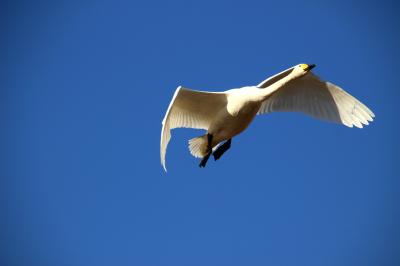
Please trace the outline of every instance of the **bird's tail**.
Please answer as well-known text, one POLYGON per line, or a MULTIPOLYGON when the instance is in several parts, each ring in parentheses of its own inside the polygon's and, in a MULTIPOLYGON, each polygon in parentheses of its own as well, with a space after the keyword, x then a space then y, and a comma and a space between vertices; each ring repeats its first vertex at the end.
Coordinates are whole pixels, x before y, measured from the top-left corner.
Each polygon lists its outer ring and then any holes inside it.
POLYGON ((189 142, 189 149, 191 154, 195 157, 200 158, 204 157, 207 153, 207 145, 208 147, 207 139, 207 135, 203 135, 198 137, 190 139, 189 142))

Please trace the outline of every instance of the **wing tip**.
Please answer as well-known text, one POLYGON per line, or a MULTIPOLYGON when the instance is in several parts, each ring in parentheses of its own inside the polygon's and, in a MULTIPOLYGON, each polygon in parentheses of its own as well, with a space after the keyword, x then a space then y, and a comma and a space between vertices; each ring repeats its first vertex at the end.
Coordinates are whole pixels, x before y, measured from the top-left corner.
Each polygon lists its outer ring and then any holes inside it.
POLYGON ((165 159, 162 158, 161 160, 161 164, 165 172, 167 172, 166 164, 165 159))
POLYGON ((350 128, 356 127, 361 129, 369 125, 373 120, 372 118, 364 121, 357 120, 355 122, 354 120, 350 122, 343 120, 341 121, 343 125, 344 125, 350 128))

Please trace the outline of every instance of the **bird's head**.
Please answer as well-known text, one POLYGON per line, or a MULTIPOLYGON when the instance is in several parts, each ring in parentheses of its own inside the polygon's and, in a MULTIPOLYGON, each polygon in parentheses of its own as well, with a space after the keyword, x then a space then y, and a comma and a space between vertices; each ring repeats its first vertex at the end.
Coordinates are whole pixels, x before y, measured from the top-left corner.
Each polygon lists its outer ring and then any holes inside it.
POLYGON ((314 64, 300 64, 296 66, 294 70, 295 70, 296 73, 300 76, 307 74, 307 73, 317 65, 314 64))

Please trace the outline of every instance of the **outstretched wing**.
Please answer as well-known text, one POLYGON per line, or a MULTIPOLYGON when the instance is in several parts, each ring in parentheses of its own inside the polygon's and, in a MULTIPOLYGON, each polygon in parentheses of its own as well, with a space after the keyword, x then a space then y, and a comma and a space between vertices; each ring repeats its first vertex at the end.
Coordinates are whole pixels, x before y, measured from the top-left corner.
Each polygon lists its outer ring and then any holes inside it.
POLYGON ((290 82, 278 90, 262 103, 258 113, 259 114, 274 112, 302 112, 313 117, 324 120, 343 124, 349 127, 355 126, 361 128, 373 120, 374 116, 373 112, 367 107, 355 98, 339 87, 329 82, 326 82, 320 79, 315 75, 310 72, 304 76, 290 82))
POLYGON ((176 128, 183 127, 187 128, 208 129, 209 126, 213 118, 219 110, 226 107, 227 102, 225 93, 197 91, 192 90, 179 86, 176 90, 162 123, 161 139, 160 148, 161 163, 166 171, 165 160, 166 150, 171 137, 170 130, 176 128))

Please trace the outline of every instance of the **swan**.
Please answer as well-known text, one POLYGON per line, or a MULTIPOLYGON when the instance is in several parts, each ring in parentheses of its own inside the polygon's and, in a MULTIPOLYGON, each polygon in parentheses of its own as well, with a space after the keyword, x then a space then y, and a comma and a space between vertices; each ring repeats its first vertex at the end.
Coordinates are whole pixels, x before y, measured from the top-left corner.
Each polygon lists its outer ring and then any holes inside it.
POLYGON ((170 129, 179 128, 207 129, 207 133, 189 140, 189 151, 195 157, 202 158, 199 167, 205 167, 211 153, 217 161, 231 146, 232 138, 245 130, 252 121, 256 115, 267 114, 273 112, 301 112, 318 119, 342 124, 348 127, 356 126, 360 128, 372 121, 375 116, 371 110, 348 93, 336 85, 321 79, 310 71, 316 66, 312 64, 298 64, 266 79, 256 86, 249 86, 232 89, 222 92, 210 92, 193 90, 180 86, 176 89, 162 122, 160 150, 161 164, 167 172, 165 159, 167 147, 171 137, 170 129))

